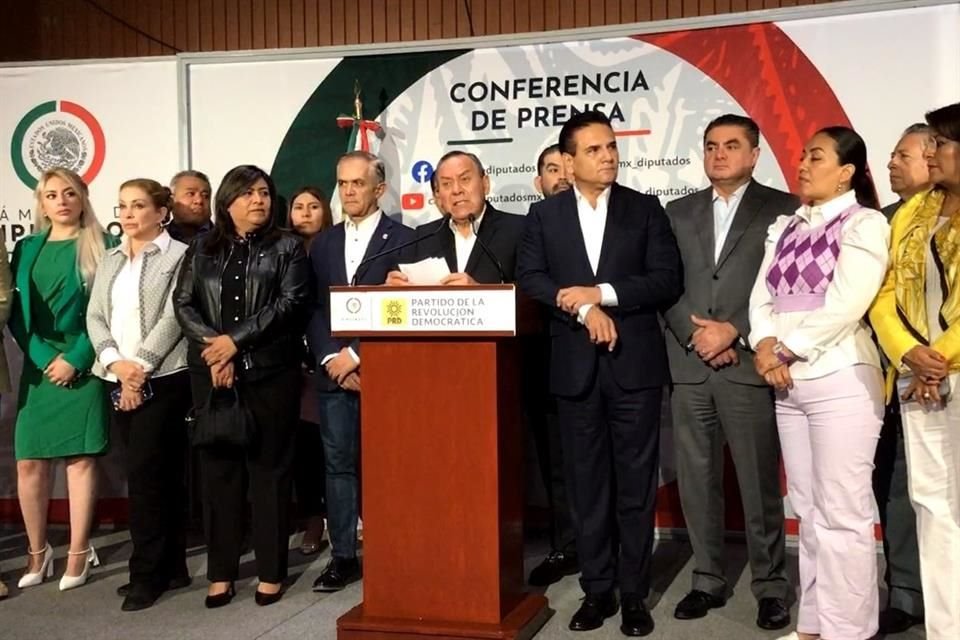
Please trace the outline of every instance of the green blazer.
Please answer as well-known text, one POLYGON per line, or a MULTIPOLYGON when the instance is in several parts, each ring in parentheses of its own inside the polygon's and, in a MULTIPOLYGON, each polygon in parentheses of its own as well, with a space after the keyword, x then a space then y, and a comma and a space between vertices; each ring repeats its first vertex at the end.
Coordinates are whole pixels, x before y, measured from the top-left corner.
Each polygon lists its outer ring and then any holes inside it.
MULTIPOLYGON (((32 270, 49 234, 48 231, 29 235, 18 242, 14 248, 11 264, 15 286, 12 311, 9 322, 11 333, 26 357, 38 368, 43 370, 60 354, 59 350, 42 339, 34 333, 31 314, 30 281, 32 270)), ((86 309, 89 296, 79 271, 74 270, 66 280, 63 301, 60 307, 54 310, 56 330, 73 339, 71 347, 63 354, 65 360, 79 372, 90 371, 95 359, 95 352, 86 331, 86 309)), ((117 239, 108 234, 103 234, 106 248, 117 245, 117 239)))

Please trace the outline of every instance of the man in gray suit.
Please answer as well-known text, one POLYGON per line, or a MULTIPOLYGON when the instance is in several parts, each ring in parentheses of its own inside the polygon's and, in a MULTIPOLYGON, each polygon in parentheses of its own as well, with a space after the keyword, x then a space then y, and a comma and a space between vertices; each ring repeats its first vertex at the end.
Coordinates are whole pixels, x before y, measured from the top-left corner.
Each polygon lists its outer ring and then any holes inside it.
POLYGON ((781 629, 790 623, 790 614, 785 600, 790 588, 785 573, 783 506, 779 482, 779 447, 772 389, 756 374, 746 339, 750 332, 748 318, 749 297, 763 258, 767 229, 779 215, 790 215, 800 206, 796 196, 760 185, 751 178, 759 155, 759 129, 750 118, 728 114, 711 121, 704 135, 704 167, 711 187, 667 204, 666 210, 679 244, 684 266, 685 293, 664 315, 668 329, 667 344, 673 383, 672 407, 679 493, 695 560, 692 589, 677 605, 674 616, 679 619, 696 619, 725 604, 729 588, 725 578, 724 548, 723 443, 728 442, 742 496, 753 593, 759 602, 757 624, 764 629, 781 629))
MULTIPOLYGON (((883 533, 883 544, 886 561, 885 580, 888 586, 888 607, 880 614, 879 629, 882 634, 897 634, 924 622, 924 614, 915 517, 908 493, 907 472, 900 409, 898 398, 894 395, 886 409, 884 421, 876 452, 873 482, 883 533)), ((904 202, 930 186, 928 167, 924 156, 931 142, 932 131, 925 123, 917 123, 906 129, 892 152, 888 166, 891 189, 900 199, 882 209, 889 221, 904 202)))

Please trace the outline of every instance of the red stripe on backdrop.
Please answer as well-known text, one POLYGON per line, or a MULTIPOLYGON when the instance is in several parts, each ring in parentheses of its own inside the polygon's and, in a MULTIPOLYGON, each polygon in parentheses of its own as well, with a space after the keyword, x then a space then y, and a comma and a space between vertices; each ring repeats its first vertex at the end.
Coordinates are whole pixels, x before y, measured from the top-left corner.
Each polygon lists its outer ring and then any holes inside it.
POLYGON ((805 140, 823 126, 838 125, 851 126, 845 111, 825 78, 794 42, 774 23, 757 24, 634 36, 638 40, 644 41, 676 55, 695 66, 725 89, 757 123, 778 163, 791 191, 796 192, 796 168, 805 140))

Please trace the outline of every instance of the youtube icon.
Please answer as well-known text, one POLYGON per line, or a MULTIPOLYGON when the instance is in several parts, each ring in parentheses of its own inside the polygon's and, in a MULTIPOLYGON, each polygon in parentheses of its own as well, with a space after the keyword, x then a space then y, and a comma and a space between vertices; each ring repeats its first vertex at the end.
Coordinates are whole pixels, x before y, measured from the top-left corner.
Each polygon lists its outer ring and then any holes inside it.
POLYGON ((425 197, 423 193, 403 193, 401 200, 401 207, 406 210, 417 209, 422 209, 425 205, 425 197))

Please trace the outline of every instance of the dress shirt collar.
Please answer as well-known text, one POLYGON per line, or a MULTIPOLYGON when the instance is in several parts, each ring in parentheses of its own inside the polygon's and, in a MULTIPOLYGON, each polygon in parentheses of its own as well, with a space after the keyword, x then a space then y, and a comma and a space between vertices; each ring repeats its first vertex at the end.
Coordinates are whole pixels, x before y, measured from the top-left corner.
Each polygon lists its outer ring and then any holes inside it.
POLYGON ((595 209, 599 207, 602 202, 607 203, 611 192, 612 186, 609 186, 602 191, 597 197, 597 207, 593 207, 581 192, 575 182, 573 187, 578 207, 585 204, 595 209))
MULTIPOLYGON (((170 248, 172 239, 168 232, 164 229, 155 239, 145 244, 141 251, 148 249, 151 245, 156 247, 162 255, 170 248)), ((130 240, 129 236, 122 236, 120 244, 108 251, 112 254, 119 252, 123 252, 128 257, 130 257, 130 249, 129 251, 130 240)))
POLYGON ((365 232, 372 234, 379 223, 382 216, 382 212, 379 208, 356 224, 348 215, 344 217, 345 230, 355 232, 365 232))
MULTIPOLYGON (((750 181, 749 180, 736 189, 725 201, 728 207, 741 200, 745 191, 749 185, 750 181)), ((712 202, 716 203, 719 200, 724 198, 714 187, 713 192, 712 202)))
MULTIPOLYGON (((475 221, 475 227, 479 230, 481 223, 487 208, 486 202, 484 202, 484 205, 479 215, 476 216, 475 221)), ((456 235, 458 232, 458 228, 453 218, 451 217, 448 222, 450 228, 456 235)), ((468 238, 472 233, 472 226, 470 226, 471 233, 467 235, 468 238)))
POLYGON ((857 203, 855 192, 852 189, 820 205, 815 206, 805 205, 801 206, 795 213, 809 224, 812 224, 817 213, 825 222, 829 222, 841 214, 841 213, 857 203))

